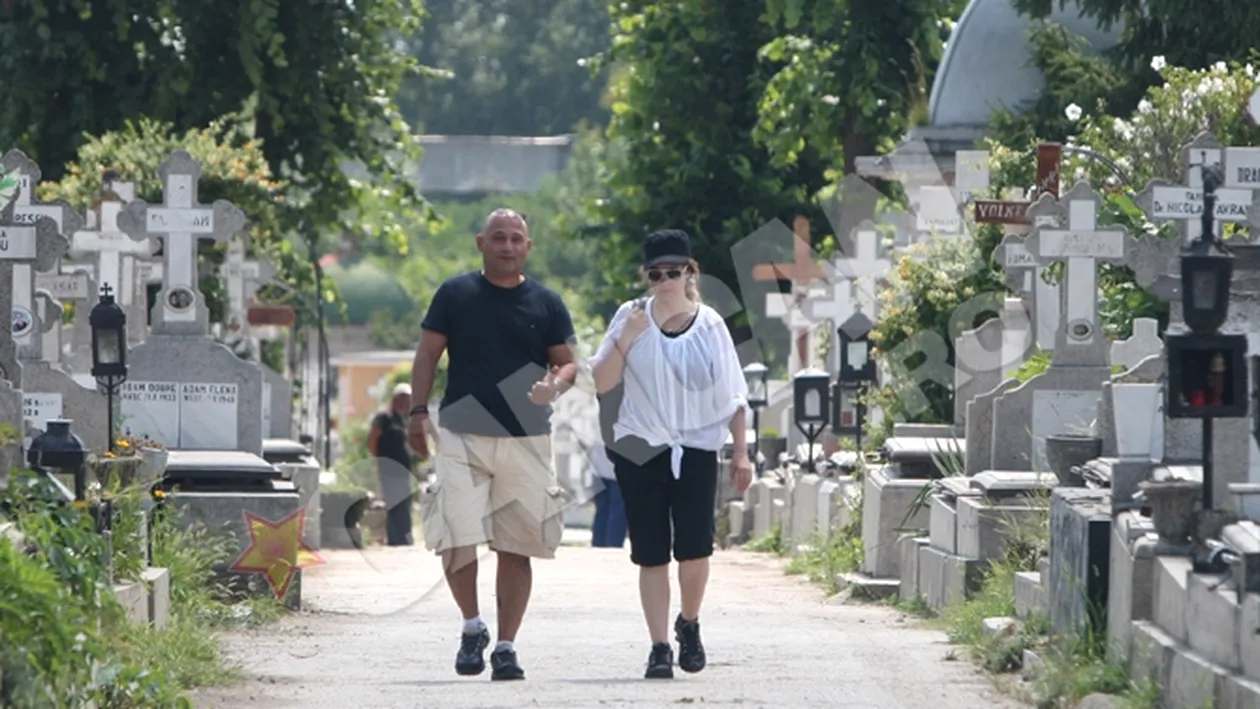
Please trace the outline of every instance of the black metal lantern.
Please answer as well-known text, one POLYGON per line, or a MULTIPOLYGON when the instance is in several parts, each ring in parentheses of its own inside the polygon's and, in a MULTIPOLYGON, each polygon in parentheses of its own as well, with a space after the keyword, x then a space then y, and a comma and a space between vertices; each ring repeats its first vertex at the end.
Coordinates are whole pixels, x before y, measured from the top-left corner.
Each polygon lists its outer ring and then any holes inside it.
POLYGON ((1181 258, 1182 298, 1185 322, 1193 333, 1206 335, 1216 332, 1226 320, 1229 308, 1229 292, 1233 267, 1233 259, 1231 255, 1215 249, 1211 241, 1205 239, 1196 241, 1181 258))
POLYGON ((115 301, 109 284, 103 284, 99 301, 89 315, 92 345, 92 363, 91 374, 96 379, 98 386, 107 396, 107 429, 110 451, 115 451, 116 439, 114 427, 114 398, 119 388, 126 380, 128 371, 126 361, 127 350, 126 313, 115 301))
POLYGON ((814 442, 828 423, 830 413, 830 376, 824 371, 813 369, 806 369, 797 373, 793 380, 793 393, 794 397, 793 416, 795 425, 807 438, 809 445, 809 457, 807 468, 811 471, 815 470, 813 451, 814 442))
POLYGON ((74 500, 84 500, 86 493, 86 468, 87 452, 82 441, 71 430, 71 421, 62 419, 47 420, 46 430, 33 439, 27 452, 27 462, 32 468, 46 472, 57 471, 67 471, 74 475, 74 500))
POLYGON ((89 317, 92 347, 92 376, 98 380, 121 377, 125 379, 127 373, 126 356, 127 352, 126 331, 126 312, 116 303, 110 285, 106 284, 102 287, 98 304, 92 310, 89 317))
POLYGON ((748 405, 755 410, 765 407, 768 403, 767 379, 768 375, 768 368, 760 362, 753 362, 742 368, 748 390, 748 405))
POLYGON ((838 328, 839 352, 840 365, 837 379, 839 383, 854 385, 874 382, 877 378, 875 361, 871 356, 870 350, 869 333, 872 328, 872 322, 861 312, 854 314, 845 324, 838 328))
POLYGON ((860 442, 862 420, 865 414, 865 408, 861 401, 862 389, 846 386, 838 381, 832 385, 831 396, 831 408, 830 425, 832 432, 838 436, 856 436, 860 442))
POLYGON ((825 426, 829 421, 830 395, 830 383, 828 374, 822 370, 806 369, 799 372, 793 379, 794 407, 794 419, 797 426, 825 426))

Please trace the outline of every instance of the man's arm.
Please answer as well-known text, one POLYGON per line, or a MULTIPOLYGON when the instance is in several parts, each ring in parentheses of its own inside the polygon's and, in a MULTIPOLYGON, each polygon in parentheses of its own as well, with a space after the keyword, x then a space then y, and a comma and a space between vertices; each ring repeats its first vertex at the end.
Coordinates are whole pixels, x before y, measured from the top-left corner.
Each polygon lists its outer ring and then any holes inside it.
POLYGON ((417 406, 426 406, 430 400, 437 365, 447 345, 447 337, 443 334, 424 329, 413 360, 411 385, 412 389, 412 400, 413 412, 417 406))
POLYGON ((557 295, 553 321, 552 343, 548 347, 549 363, 557 369, 556 378, 558 383, 557 394, 562 394, 574 385, 578 372, 578 366, 576 360, 576 335, 571 316, 563 302, 557 295))
POLYGON ((379 439, 382 432, 382 422, 379 415, 373 419, 367 438, 366 443, 367 450, 374 457, 378 457, 378 449, 379 439))

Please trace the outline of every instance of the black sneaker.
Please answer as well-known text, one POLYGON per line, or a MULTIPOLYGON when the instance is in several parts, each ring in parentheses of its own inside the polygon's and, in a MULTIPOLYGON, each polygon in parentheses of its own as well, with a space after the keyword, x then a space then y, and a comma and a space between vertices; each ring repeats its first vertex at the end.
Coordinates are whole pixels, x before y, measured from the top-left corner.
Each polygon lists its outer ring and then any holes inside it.
POLYGON ((698 619, 686 622, 680 614, 676 619, 675 626, 675 636, 679 646, 679 667, 686 672, 693 673, 700 672, 706 666, 706 657, 704 648, 701 640, 698 619))
POLYGON ((518 663, 516 654, 513 650, 499 649, 491 653, 492 680, 525 680, 525 673, 518 663))
POLYGON ((653 645, 649 657, 645 678, 650 679, 670 679, 674 678, 673 667, 673 651, 668 643, 658 643, 653 645))
POLYGON ((456 658, 455 667, 457 674, 465 676, 481 675, 485 668, 484 651, 489 645, 491 639, 488 629, 484 627, 477 633, 462 633, 461 644, 456 658))

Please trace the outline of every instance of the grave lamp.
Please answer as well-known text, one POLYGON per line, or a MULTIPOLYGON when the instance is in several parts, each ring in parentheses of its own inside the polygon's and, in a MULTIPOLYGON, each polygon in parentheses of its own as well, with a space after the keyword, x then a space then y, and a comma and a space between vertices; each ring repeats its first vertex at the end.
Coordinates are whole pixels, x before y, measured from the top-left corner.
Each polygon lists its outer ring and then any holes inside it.
POLYGON ((793 416, 795 425, 807 438, 809 445, 808 468, 812 473, 815 469, 813 454, 814 442, 828 423, 830 411, 830 377, 827 372, 812 368, 799 371, 793 379, 793 416))
POLYGON ((761 467, 759 461, 760 417, 760 410, 768 405, 768 392, 767 388, 768 368, 761 362, 753 362, 743 368, 743 373, 747 385, 748 393, 747 402, 753 413, 753 447, 750 456, 759 476, 761 471, 761 467))
POLYGON ((1233 267, 1233 258, 1214 236, 1215 192, 1223 180, 1218 168, 1205 168, 1203 172, 1203 196, 1202 233, 1184 252, 1181 259, 1182 301, 1186 325, 1196 334, 1207 335, 1217 332, 1227 317, 1229 304, 1229 291, 1233 267))
POLYGON ((107 395, 109 451, 115 450, 116 438, 114 427, 114 398, 119 388, 127 379, 127 367, 126 314, 115 301, 108 283, 102 286, 98 304, 93 307, 89 317, 92 347, 92 363, 91 374, 97 380, 98 387, 107 395))
POLYGON ((46 422, 47 429, 33 439, 27 451, 27 462, 33 469, 47 473, 55 471, 72 474, 74 481, 74 500, 83 501, 86 495, 86 470, 87 452, 81 439, 71 431, 71 421, 63 419, 53 419, 46 422))

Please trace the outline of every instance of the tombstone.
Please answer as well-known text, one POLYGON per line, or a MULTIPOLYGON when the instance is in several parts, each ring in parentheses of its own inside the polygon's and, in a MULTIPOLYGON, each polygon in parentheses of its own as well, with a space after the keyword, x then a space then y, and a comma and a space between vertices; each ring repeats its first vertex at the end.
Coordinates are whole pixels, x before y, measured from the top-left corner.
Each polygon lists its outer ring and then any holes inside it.
POLYGON ((924 185, 919 188, 917 208, 915 210, 916 219, 915 226, 918 231, 929 235, 934 234, 944 237, 956 237, 964 235, 966 230, 954 192, 951 188, 943 185, 924 185))
POLYGON ((1158 335, 1158 320, 1151 318, 1135 318, 1132 323, 1132 333, 1129 339, 1112 342, 1110 353, 1110 361, 1113 366, 1120 365, 1127 369, 1135 366, 1150 356, 1160 354, 1163 349, 1163 341, 1158 335))
POLYGON ((164 206, 151 206, 140 200, 130 202, 118 219, 120 228, 134 239, 157 237, 164 238, 164 279, 160 301, 155 305, 150 337, 129 353, 129 379, 121 388, 122 428, 134 435, 148 435, 173 450, 238 450, 261 455, 264 433, 261 426, 263 375, 259 364, 239 359, 229 348, 210 337, 208 312, 197 282, 197 240, 203 237, 223 242, 245 227, 244 214, 222 199, 209 208, 196 202, 200 167, 185 151, 174 151, 159 171, 164 183, 164 206))
POLYGON ((953 183, 954 196, 959 205, 967 205, 973 202, 976 195, 986 192, 989 188, 990 178, 989 152, 982 150, 960 150, 955 153, 955 171, 953 183))
POLYGON ((980 327, 962 332, 955 342, 954 358, 955 372, 954 403, 954 422, 956 426, 965 426, 967 405, 977 397, 994 389, 1014 370, 1026 361, 1034 346, 1032 326, 1022 300, 1017 298, 1005 298, 1000 316, 986 321, 980 327))
POLYGON ((1101 199, 1086 182, 1080 181, 1057 204, 1046 194, 1029 210, 1034 219, 1044 210, 1067 210, 1067 229, 1036 226, 1024 246, 1044 264, 1064 261, 1061 316, 1050 368, 997 398, 994 404, 993 467, 1004 470, 1048 471, 1044 448, 1045 436, 1061 434, 1083 434, 1090 430, 1096 415, 1102 384, 1109 378, 1108 345, 1100 326, 1097 299, 1097 262, 1130 263, 1136 242, 1121 228, 1098 229, 1096 218, 1101 199))
MULTIPOLYGON (((852 256, 842 256, 838 251, 824 268, 828 271, 827 280, 832 283, 842 280, 847 281, 850 292, 850 300, 857 310, 865 315, 873 322, 877 321, 879 312, 878 287, 892 267, 890 260, 879 256, 879 234, 874 225, 868 221, 863 221, 854 231, 852 237, 854 252, 852 256)), ((837 326, 848 320, 848 315, 833 321, 837 326)))
MULTIPOLYGON (((52 219, 37 217, 34 224, 18 223, 13 214, 15 205, 11 203, 4 211, 0 211, 0 312, 11 312, 12 337, 0 338, 0 377, 20 386, 21 372, 18 356, 18 343, 30 341, 32 333, 38 328, 37 315, 34 309, 34 272, 47 270, 53 266, 66 244, 52 219)), ((7 172, 14 170, 19 159, 26 160, 17 150, 6 155, 0 166, 7 172)))
POLYGON ((851 283, 845 279, 838 279, 823 287, 813 289, 810 296, 801 304, 802 315, 815 325, 828 321, 832 324, 827 327, 830 337, 828 372, 838 371, 840 360, 838 333, 839 326, 847 321, 855 313, 851 283))

